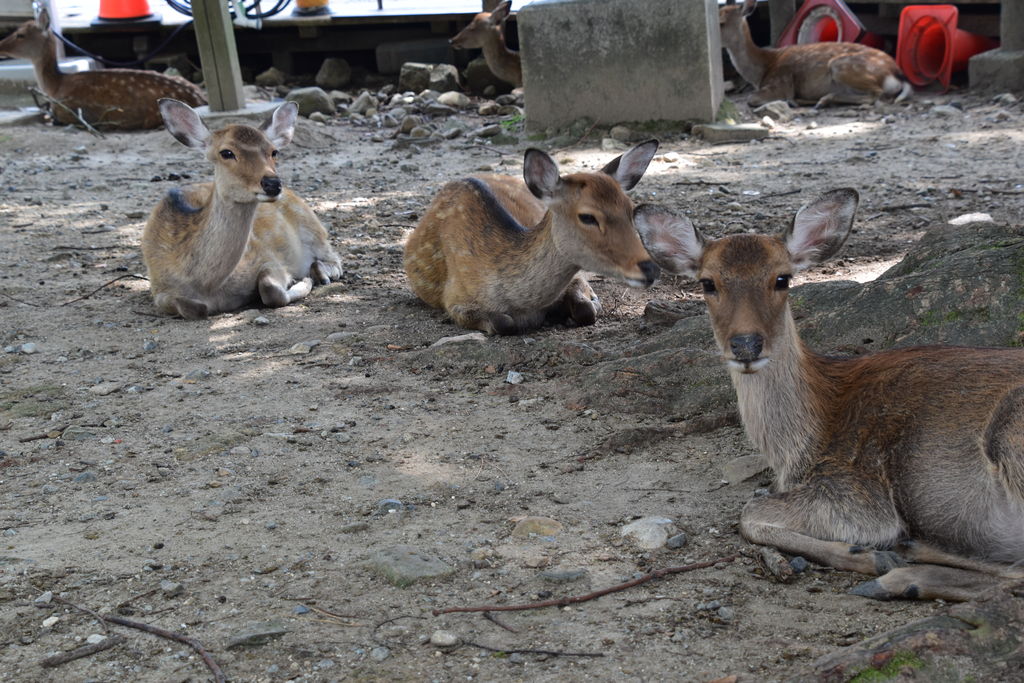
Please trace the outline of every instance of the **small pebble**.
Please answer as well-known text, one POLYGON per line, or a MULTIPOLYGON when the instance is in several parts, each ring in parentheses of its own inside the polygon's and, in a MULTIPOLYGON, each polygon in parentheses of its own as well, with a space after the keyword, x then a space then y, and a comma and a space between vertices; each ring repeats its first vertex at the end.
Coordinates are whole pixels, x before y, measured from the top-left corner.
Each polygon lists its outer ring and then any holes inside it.
POLYGON ((86 639, 86 643, 91 645, 100 643, 107 639, 103 634, 90 634, 86 639))
POLYGON ((453 647, 459 644, 460 640, 459 636, 451 632, 442 630, 437 630, 431 634, 429 642, 436 647, 445 648, 453 647))
POLYGON ((44 628, 49 628, 56 624, 59 620, 59 618, 55 616, 50 616, 41 623, 44 628))
POLYGON ((515 371, 508 371, 505 381, 507 383, 515 385, 521 384, 524 380, 522 373, 515 371))
POLYGON ((789 563, 795 573, 800 573, 804 572, 808 568, 809 564, 807 560, 800 556, 795 556, 790 559, 789 563))
POLYGON ((683 547, 687 544, 688 540, 686 533, 679 533, 669 538, 664 545, 671 549, 678 549, 683 547))
POLYGON ((386 647, 380 646, 372 649, 370 653, 370 657, 376 661, 381 662, 388 658, 391 654, 390 650, 386 647))

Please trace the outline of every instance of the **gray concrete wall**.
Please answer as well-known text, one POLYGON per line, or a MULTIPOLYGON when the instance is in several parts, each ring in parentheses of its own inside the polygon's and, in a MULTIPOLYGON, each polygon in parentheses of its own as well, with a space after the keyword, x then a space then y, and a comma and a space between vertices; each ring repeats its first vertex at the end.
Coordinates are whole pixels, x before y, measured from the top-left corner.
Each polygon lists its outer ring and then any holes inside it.
POLYGON ((601 124, 659 120, 713 120, 724 93, 716 0, 540 0, 524 6, 517 15, 524 76, 526 123, 531 131, 564 126, 585 116, 601 124))

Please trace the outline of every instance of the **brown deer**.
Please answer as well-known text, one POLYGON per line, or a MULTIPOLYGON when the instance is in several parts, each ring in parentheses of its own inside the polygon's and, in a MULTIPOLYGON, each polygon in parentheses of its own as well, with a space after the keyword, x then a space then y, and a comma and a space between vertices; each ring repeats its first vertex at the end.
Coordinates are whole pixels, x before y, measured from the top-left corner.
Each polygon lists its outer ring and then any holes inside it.
POLYGON ((342 277, 341 261, 328 242, 328 233, 304 200, 283 186, 275 168, 278 149, 291 141, 298 108, 292 101, 278 107, 260 128, 235 124, 211 133, 193 109, 176 100, 164 99, 159 102, 166 128, 181 144, 203 150, 214 166, 214 181, 171 190, 152 212, 143 232, 142 250, 156 307, 162 312, 196 320, 221 312, 236 310, 256 301, 271 307, 281 307, 310 293, 313 283, 324 284, 342 277))
POLYGON ((830 103, 849 104, 872 103, 884 96, 900 102, 912 93, 912 87, 906 80, 893 58, 880 50, 856 43, 828 42, 794 45, 781 48, 762 48, 754 45, 746 19, 756 8, 756 0, 745 0, 741 7, 733 0, 719 9, 721 37, 734 66, 741 76, 758 90, 749 98, 749 104, 754 107, 773 100, 789 100, 801 104, 814 104, 817 108, 830 103))
POLYGON ((524 155, 524 182, 513 177, 493 175, 473 177, 446 184, 424 214, 405 246, 405 268, 413 292, 427 304, 445 310, 458 325, 488 333, 515 334, 540 326, 546 319, 555 323, 571 318, 577 325, 593 325, 600 310, 598 299, 580 271, 588 270, 621 280, 633 286, 650 286, 659 273, 643 246, 633 222, 633 204, 625 193, 639 182, 659 144, 652 139, 634 147, 607 164, 601 172, 560 175, 556 161, 539 149, 528 149, 524 155))
POLYGON ((650 205, 637 208, 636 224, 652 256, 666 271, 696 277, 702 285, 715 338, 730 371, 743 424, 752 443, 764 453, 775 474, 775 493, 749 501, 741 514, 740 533, 752 543, 767 545, 843 570, 880 576, 855 588, 852 593, 877 599, 920 598, 969 599, 1003 578, 1022 576, 1006 564, 1024 561, 1024 350, 927 346, 889 350, 861 357, 841 359, 818 355, 802 344, 788 305, 791 275, 834 255, 849 236, 859 198, 854 189, 828 191, 801 208, 789 228, 776 237, 746 234, 708 241, 689 222, 650 205))
POLYGON ((500 2, 492 11, 478 13, 467 26, 448 42, 457 49, 482 49, 485 60, 489 68, 494 75, 518 88, 523 86, 522 66, 519 53, 508 48, 505 42, 503 26, 510 12, 511 1, 500 2))
POLYGON ((54 119, 60 124, 80 124, 78 117, 96 128, 125 130, 157 128, 162 122, 157 101, 164 97, 177 99, 193 106, 207 103, 197 86, 183 79, 145 70, 111 69, 64 74, 57 67, 56 38, 51 30, 49 13, 44 9, 37 19, 23 24, 0 42, 0 55, 31 60, 38 84, 43 93, 57 103, 52 107, 54 119))

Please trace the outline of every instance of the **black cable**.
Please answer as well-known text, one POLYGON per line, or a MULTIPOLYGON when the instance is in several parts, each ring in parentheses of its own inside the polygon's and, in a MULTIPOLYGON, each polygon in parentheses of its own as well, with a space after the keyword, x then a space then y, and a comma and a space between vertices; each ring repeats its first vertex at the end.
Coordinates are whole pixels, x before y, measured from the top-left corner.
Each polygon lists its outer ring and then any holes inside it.
POLYGON ((188 21, 178 27, 158 46, 143 57, 133 61, 125 62, 118 62, 106 59, 90 52, 72 42, 59 32, 53 31, 54 35, 65 45, 70 48, 85 56, 95 60, 107 66, 119 68, 130 68, 143 65, 163 50, 180 32, 193 23, 192 21, 188 21))

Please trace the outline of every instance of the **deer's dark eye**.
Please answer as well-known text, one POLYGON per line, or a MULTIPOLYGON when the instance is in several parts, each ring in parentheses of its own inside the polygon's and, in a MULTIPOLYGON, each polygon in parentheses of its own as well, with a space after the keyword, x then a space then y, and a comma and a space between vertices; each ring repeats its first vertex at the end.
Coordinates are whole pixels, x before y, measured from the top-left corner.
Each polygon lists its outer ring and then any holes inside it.
POLYGON ((598 221, 595 216, 591 214, 582 213, 577 216, 581 223, 588 225, 594 226, 598 225, 598 221))
POLYGON ((713 294, 717 292, 714 282, 710 279, 701 279, 699 281, 703 289, 704 294, 713 294))
POLYGON ((777 276, 774 286, 775 290, 784 290, 788 289, 790 285, 791 275, 787 274, 777 276))
POLYGON ((235 154, 231 150, 225 149, 219 152, 220 158, 228 160, 235 159, 235 154))
POLYGON ((271 152, 271 157, 275 159, 278 157, 278 149, 277 151, 276 149, 271 152))

